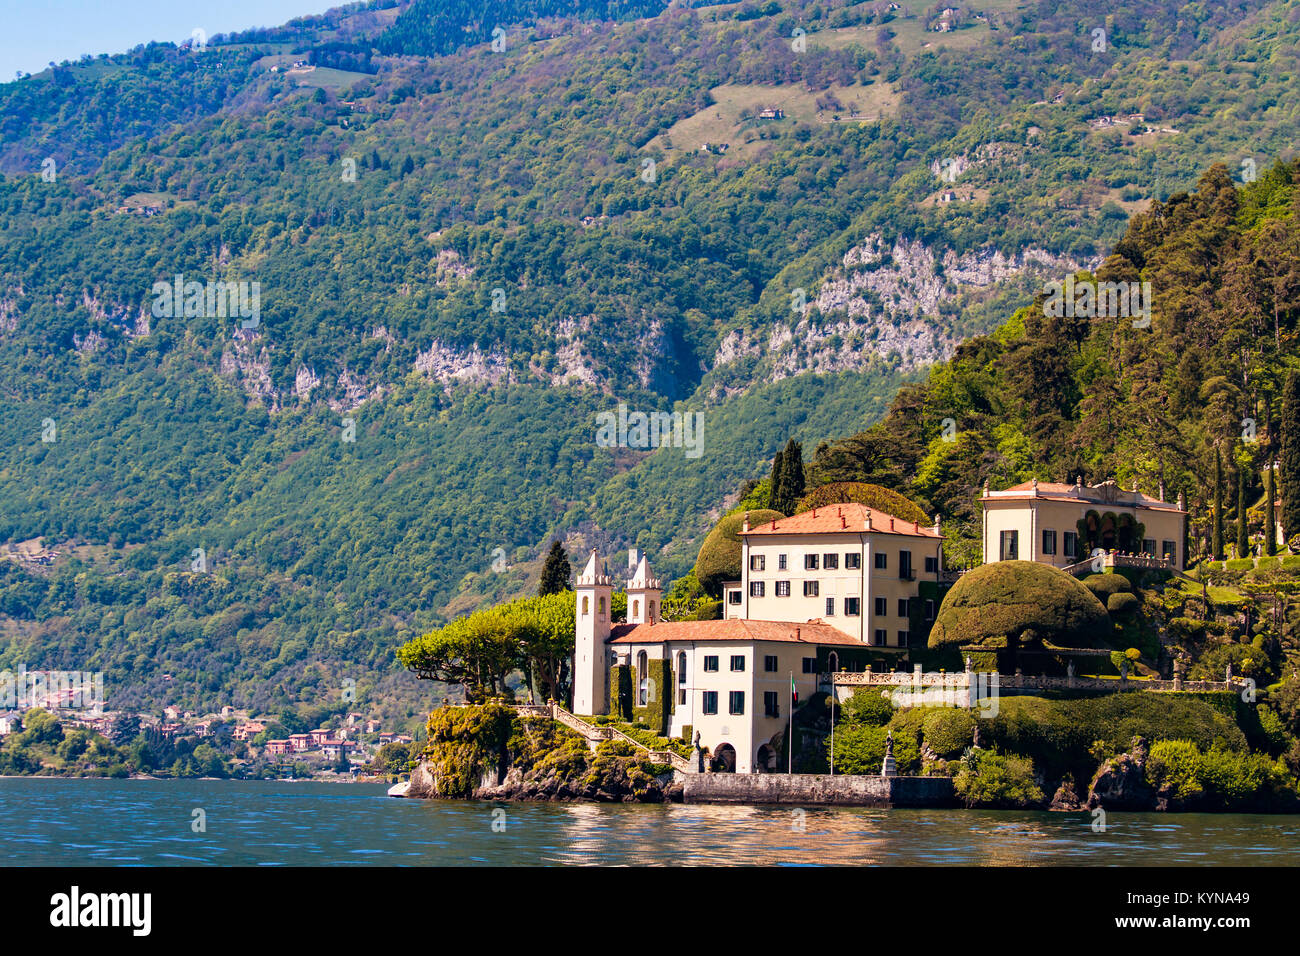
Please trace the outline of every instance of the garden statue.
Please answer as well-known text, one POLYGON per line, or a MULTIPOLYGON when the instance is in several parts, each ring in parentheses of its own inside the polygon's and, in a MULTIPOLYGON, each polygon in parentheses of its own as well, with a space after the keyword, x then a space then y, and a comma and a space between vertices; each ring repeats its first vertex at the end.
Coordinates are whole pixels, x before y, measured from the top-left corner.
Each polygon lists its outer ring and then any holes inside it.
POLYGON ((1121 670, 1121 680, 1127 680, 1129 671, 1129 661, 1127 657, 1124 657, 1121 662, 1120 672, 1121 670))
POLYGON ((892 730, 887 732, 885 756, 886 760, 893 758, 893 743, 892 730))
POLYGON ((1074 680, 1075 672, 1074 664, 1071 659, 1067 664, 1067 676, 1070 680, 1074 680))
POLYGON ((1232 664, 1228 663, 1226 668, 1226 672, 1225 681, 1231 683, 1233 675, 1232 668, 1232 664))
POLYGON ((982 744, 979 724, 977 722, 974 727, 973 732, 973 738, 972 747, 975 749, 981 749, 982 744))
POLYGON ((965 659, 965 670, 968 672, 972 671, 973 668, 973 664, 971 656, 967 655, 965 659))

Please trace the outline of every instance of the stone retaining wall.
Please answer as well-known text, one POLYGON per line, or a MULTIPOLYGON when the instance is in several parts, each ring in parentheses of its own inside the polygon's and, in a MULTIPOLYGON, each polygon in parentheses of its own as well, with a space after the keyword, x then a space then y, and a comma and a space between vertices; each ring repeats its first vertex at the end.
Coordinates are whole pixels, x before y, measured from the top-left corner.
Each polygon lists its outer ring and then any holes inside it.
POLYGON ((956 805, 952 781, 945 777, 896 777, 805 774, 712 774, 680 774, 684 803, 759 804, 906 807, 943 807, 956 805))

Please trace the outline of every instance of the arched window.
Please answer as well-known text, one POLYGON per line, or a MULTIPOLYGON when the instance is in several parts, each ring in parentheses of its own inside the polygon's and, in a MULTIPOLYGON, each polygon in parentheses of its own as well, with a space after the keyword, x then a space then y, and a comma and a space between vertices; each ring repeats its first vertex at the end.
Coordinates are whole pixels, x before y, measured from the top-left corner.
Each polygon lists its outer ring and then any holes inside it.
POLYGON ((639 706, 646 706, 648 701, 648 661, 646 652, 643 651, 638 653, 637 660, 638 694, 639 706))
POLYGON ((606 600, 604 596, 601 596, 598 603, 599 613, 602 618, 605 616, 606 608, 606 600))
POLYGON ((584 616, 590 613, 589 601, 589 597, 584 596, 582 600, 582 613, 584 616))
POLYGON ((687 656, 684 651, 679 653, 678 658, 678 683, 684 686, 687 682, 687 656))
POLYGON ((648 615, 647 619, 650 623, 654 623, 656 610, 655 602, 652 600, 648 602, 648 615))
POLYGON ((838 656, 836 652, 830 652, 829 657, 828 668, 830 673, 834 673, 838 671, 838 656))
POLYGON ((632 606, 632 617, 635 621, 639 617, 640 611, 640 605, 639 600, 634 600, 632 606))

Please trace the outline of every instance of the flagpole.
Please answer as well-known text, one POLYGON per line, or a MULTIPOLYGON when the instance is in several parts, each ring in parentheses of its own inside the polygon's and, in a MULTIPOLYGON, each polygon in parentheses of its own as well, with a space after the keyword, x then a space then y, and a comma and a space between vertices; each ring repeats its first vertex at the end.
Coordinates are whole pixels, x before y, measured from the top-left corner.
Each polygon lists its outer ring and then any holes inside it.
POLYGON ((832 685, 831 695, 829 699, 830 707, 831 729, 830 768, 830 775, 833 776, 834 772, 834 720, 835 698, 835 688, 832 680, 832 685))
POLYGON ((788 774, 792 774, 793 736, 793 700, 794 690, 793 673, 791 670, 790 675, 790 712, 788 716, 789 723, 788 740, 788 774))

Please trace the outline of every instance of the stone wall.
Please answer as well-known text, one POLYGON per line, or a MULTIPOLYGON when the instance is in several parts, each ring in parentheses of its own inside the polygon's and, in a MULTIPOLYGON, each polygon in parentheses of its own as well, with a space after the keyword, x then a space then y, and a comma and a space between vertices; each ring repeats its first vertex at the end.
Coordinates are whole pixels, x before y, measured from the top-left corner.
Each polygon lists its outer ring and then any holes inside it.
POLYGON ((684 803, 764 804, 906 807, 935 807, 954 806, 956 802, 951 779, 944 777, 896 777, 807 774, 712 774, 680 774, 684 803))

